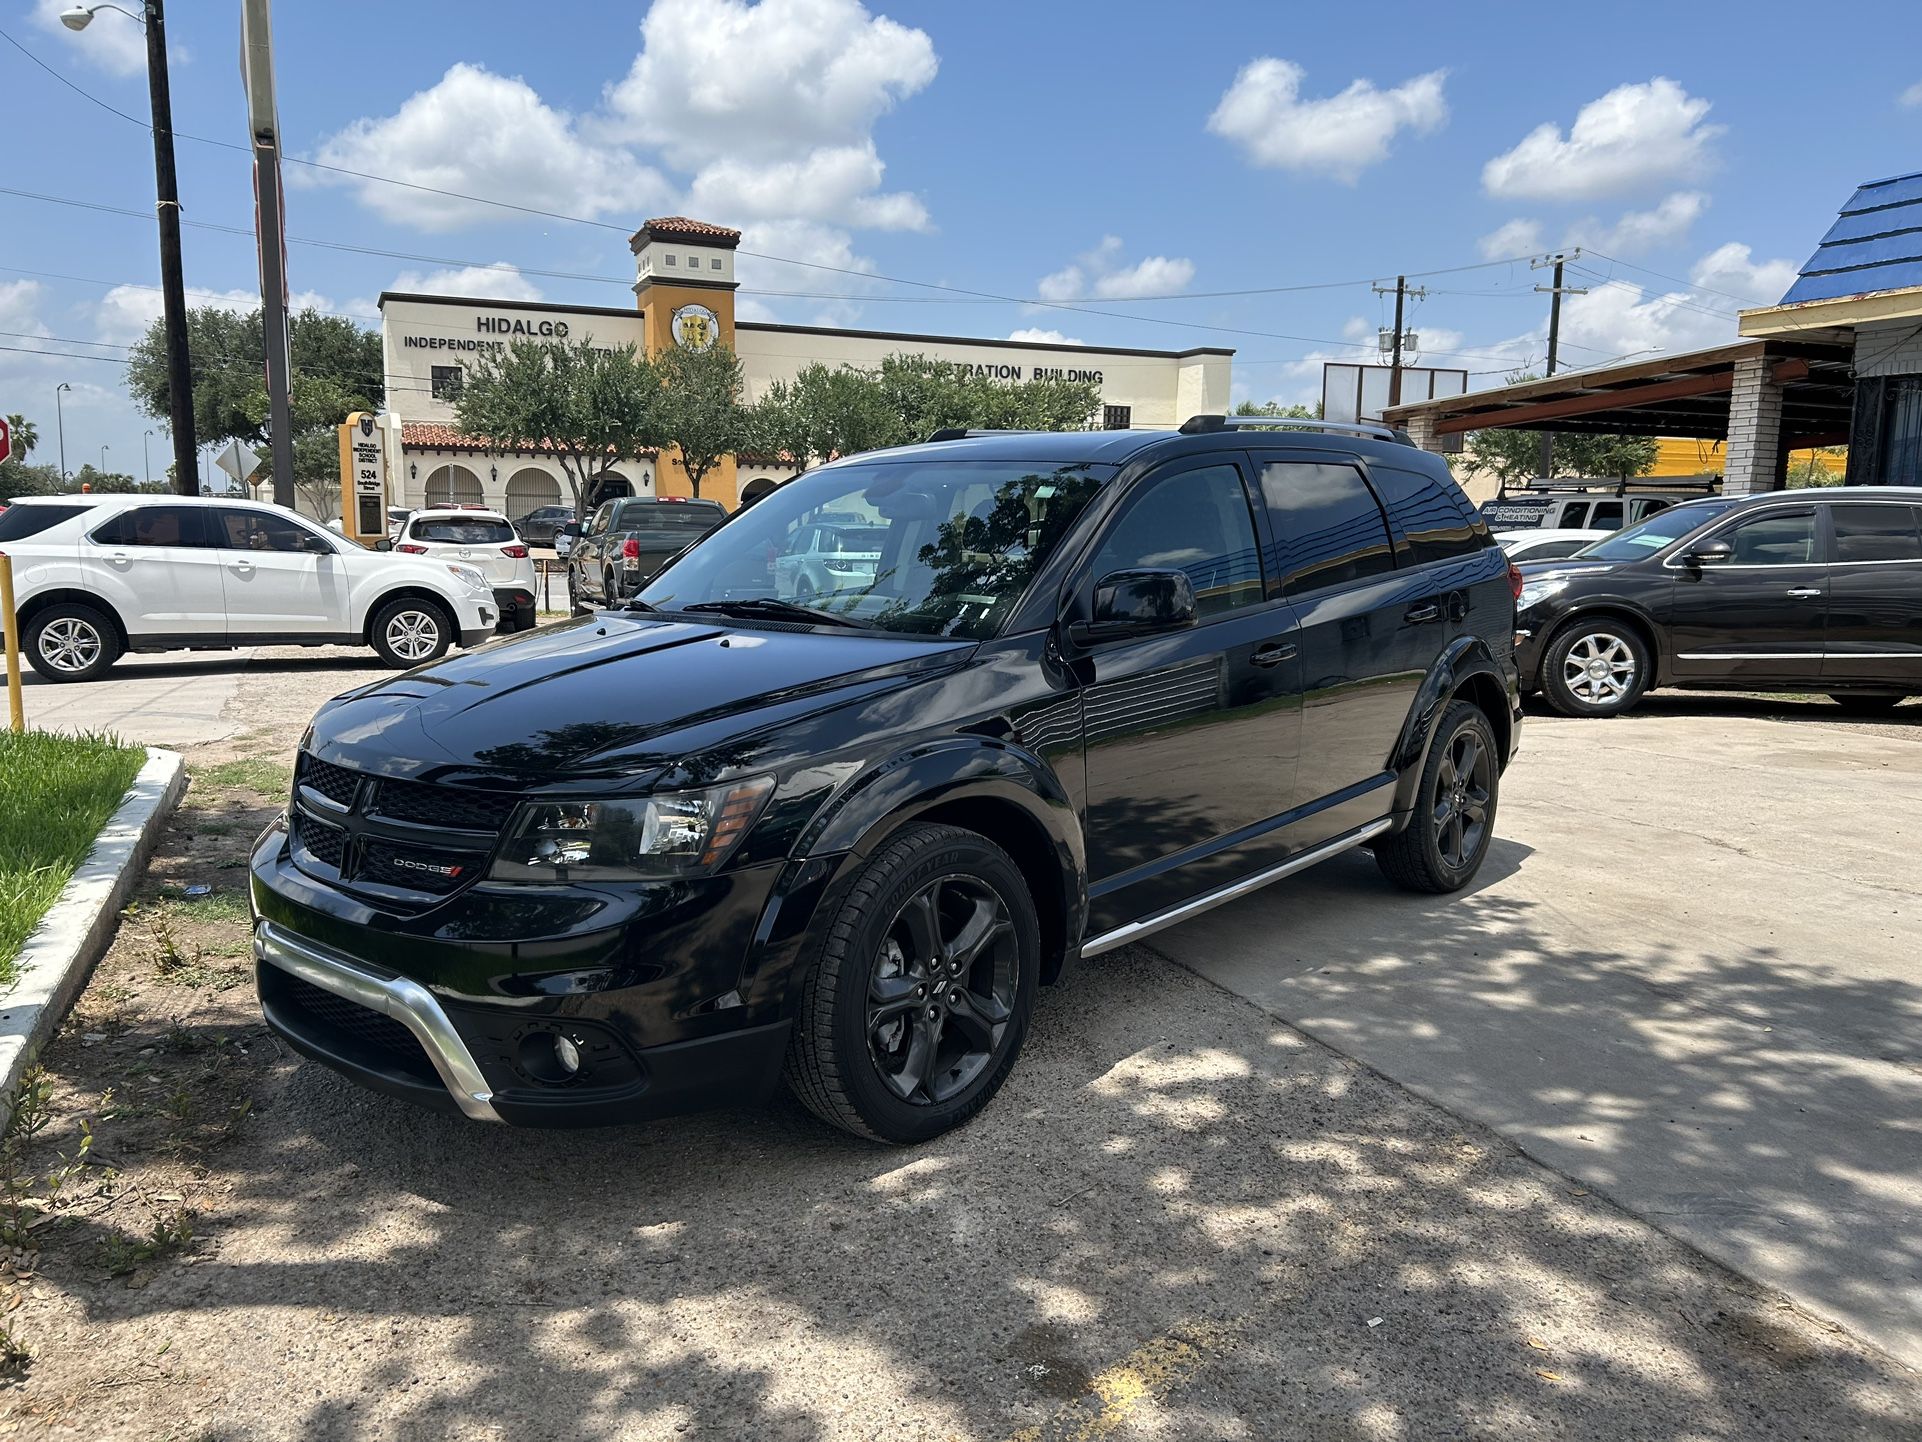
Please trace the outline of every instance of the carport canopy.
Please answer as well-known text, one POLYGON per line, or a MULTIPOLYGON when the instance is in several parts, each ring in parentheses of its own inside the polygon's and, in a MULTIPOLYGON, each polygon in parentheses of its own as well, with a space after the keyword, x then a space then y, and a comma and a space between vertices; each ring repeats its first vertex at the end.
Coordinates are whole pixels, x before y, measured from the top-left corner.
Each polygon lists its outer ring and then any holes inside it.
POLYGON ((1692 351, 1561 373, 1548 378, 1388 408, 1382 417, 1425 446, 1440 437, 1493 428, 1686 437, 1727 441, 1738 367, 1752 373, 1759 362, 1780 391, 1782 450, 1848 443, 1854 389, 1850 347, 1816 342, 1751 339, 1692 351))

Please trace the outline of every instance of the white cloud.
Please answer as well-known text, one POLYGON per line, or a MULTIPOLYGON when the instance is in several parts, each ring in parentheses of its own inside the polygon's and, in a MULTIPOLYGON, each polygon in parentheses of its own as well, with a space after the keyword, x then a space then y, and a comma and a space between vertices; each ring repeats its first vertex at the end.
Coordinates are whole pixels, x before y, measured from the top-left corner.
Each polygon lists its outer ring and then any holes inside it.
POLYGON ((1913 107, 1922 106, 1922 82, 1917 82, 1904 90, 1898 97, 1898 104, 1907 107, 1913 107))
POLYGON ((1039 279, 1035 293, 1044 301, 1063 302, 1090 297, 1102 299, 1129 299, 1176 292, 1186 289, 1196 271, 1192 261, 1184 257, 1151 256, 1129 265, 1120 261, 1123 243, 1119 237, 1107 234, 1095 247, 1064 267, 1039 279))
MULTIPOLYGON (((322 143, 318 156, 324 163, 443 190, 510 200, 527 206, 595 218, 606 214, 636 219, 668 198, 671 189, 660 175, 621 148, 587 140, 571 115, 547 105, 525 81, 463 63, 452 66, 436 84, 407 98, 391 116, 359 119, 322 143)), ((512 213, 439 195, 303 169, 298 173, 311 183, 353 185, 363 203, 385 218, 429 231, 445 231, 484 221, 497 221, 512 213)))
MULTIPOLYGON (((858 295, 873 288, 863 277, 875 269, 872 261, 856 252, 850 235, 845 230, 804 219, 779 219, 751 222, 743 228, 741 251, 754 254, 737 254, 736 275, 745 293, 760 289, 858 295)), ((821 302, 810 323, 844 326, 859 314, 853 301, 833 300, 821 302)), ((777 318, 775 311, 755 295, 738 294, 735 311, 741 320, 769 321, 777 318)))
MULTIPOLYGON (((164 309, 163 294, 158 288, 123 284, 109 289, 99 301, 94 314, 94 330, 102 342, 120 345, 133 345, 162 317, 164 309)), ((260 308, 261 300, 258 290, 247 288, 214 291, 188 290, 186 301, 190 308, 211 306, 244 314, 260 308)), ((289 296, 290 309, 295 313, 310 308, 330 313, 333 303, 328 297, 312 291, 296 291, 289 296)))
POLYGON ((397 275, 388 289, 404 293, 475 297, 505 300, 537 301, 543 298, 543 292, 510 263, 503 261, 495 264, 445 268, 429 272, 408 271, 397 275))
POLYGON ((1800 272, 1794 262, 1784 259, 1755 262, 1749 245, 1729 242, 1703 256, 1690 271, 1690 279, 1695 285, 1742 298, 1745 304, 1756 306, 1777 304, 1800 272))
POLYGON ((1539 253, 1545 249, 1540 221, 1516 217, 1481 238, 1478 243, 1479 252, 1485 260, 1498 260, 1539 253))
POLYGON ((1384 91, 1365 79, 1356 79, 1338 95, 1304 101, 1299 93, 1306 71, 1293 61, 1264 56, 1246 64, 1223 95, 1208 122, 1209 130, 1239 144, 1254 164, 1298 172, 1324 174, 1353 185, 1363 170, 1386 159, 1396 135, 1406 128, 1420 134, 1432 133, 1446 121, 1448 112, 1443 90, 1446 72, 1438 69, 1384 91))
POLYGON ((1082 339, 1067 335, 1058 330, 1043 328, 1025 328, 1012 331, 1006 339, 1016 342, 1072 346, 1080 346, 1086 344, 1082 339))
POLYGON ((929 227, 928 214, 919 199, 906 193, 876 194, 885 168, 871 140, 860 144, 820 148, 798 158, 759 164, 737 158, 722 158, 700 171, 693 183, 686 208, 697 216, 723 216, 733 223, 772 218, 799 218, 875 229, 923 231, 929 227))
POLYGON ((1636 253, 1681 241, 1707 207, 1708 197, 1700 192, 1684 191, 1669 195, 1652 210, 1626 212, 1611 226, 1604 226, 1595 218, 1586 219, 1570 229, 1570 242, 1607 252, 1636 253))
MULTIPOLYGON (((39 28, 61 39, 69 56, 118 76, 144 74, 146 67, 146 43, 143 29, 131 19, 108 10, 100 11, 83 33, 69 30, 59 20, 60 13, 73 7, 73 0, 35 0, 34 19, 39 28)), ((170 53, 170 61, 182 58, 182 52, 174 48, 170 53)))
POLYGON ((1488 161, 1483 170, 1483 187, 1491 196, 1565 201, 1591 199, 1649 188, 1661 182, 1699 177, 1713 165, 1713 143, 1724 128, 1703 123, 1711 102, 1690 95, 1674 81, 1659 76, 1647 83, 1623 85, 1582 106, 1566 137, 1554 122, 1543 122, 1511 150, 1488 161))
POLYGON ((681 168, 693 169, 719 159, 786 160, 818 148, 864 143, 874 122, 899 101, 925 88, 934 78, 938 62, 928 34, 869 13, 857 0, 655 0, 641 25, 643 47, 626 77, 607 92, 610 123, 628 138, 659 147, 681 168))

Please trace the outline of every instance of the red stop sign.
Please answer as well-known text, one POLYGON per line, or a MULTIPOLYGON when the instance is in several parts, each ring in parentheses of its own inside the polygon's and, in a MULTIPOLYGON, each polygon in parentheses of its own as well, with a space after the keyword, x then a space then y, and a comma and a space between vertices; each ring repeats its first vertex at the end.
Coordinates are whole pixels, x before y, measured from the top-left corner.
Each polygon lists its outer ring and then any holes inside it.
POLYGON ((11 456, 11 444, 12 440, 9 426, 4 416, 0 416, 0 463, 5 462, 11 456))

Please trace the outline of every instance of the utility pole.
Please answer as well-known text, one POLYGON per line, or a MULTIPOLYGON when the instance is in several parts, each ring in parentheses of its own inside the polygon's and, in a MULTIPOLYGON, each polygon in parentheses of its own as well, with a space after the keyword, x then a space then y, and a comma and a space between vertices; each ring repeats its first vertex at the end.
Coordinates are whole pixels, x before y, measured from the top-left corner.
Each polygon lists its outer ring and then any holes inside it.
MULTIPOLYGON (((1566 252, 1560 252, 1531 261, 1531 269, 1540 269, 1552 266, 1552 284, 1546 287, 1538 285, 1533 288, 1538 293, 1550 293, 1551 309, 1547 342, 1546 375, 1552 377, 1557 368, 1561 303, 1563 294, 1587 294, 1587 288, 1570 288, 1563 285, 1565 263, 1582 255, 1579 247, 1566 252)), ((1539 439, 1539 470, 1543 478, 1551 477, 1553 470, 1553 432, 1543 431, 1539 439)))
POLYGON ((289 391, 290 375, 288 296, 280 142, 275 92, 269 0, 242 0, 242 70, 255 163, 256 210, 269 414, 268 419, 274 503, 291 509, 295 503, 289 391))
MULTIPOLYGON (((1401 403, 1403 353, 1405 341, 1413 350, 1413 337, 1404 332, 1404 308, 1406 299, 1411 296, 1418 300, 1427 298, 1426 288, 1408 288, 1405 276, 1398 276, 1392 291, 1395 296, 1394 326, 1389 349, 1391 353, 1391 369, 1388 406, 1393 407, 1401 403)), ((1377 284, 1372 288, 1377 295, 1384 295, 1390 292, 1390 287, 1377 284)))

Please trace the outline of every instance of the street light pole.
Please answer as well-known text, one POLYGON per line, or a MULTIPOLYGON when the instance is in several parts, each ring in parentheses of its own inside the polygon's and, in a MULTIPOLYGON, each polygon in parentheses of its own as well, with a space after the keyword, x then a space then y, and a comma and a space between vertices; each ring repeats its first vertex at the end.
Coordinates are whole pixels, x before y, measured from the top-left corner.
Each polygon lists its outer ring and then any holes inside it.
POLYGON ((103 444, 100 449, 101 460, 100 461, 100 473, 103 478, 107 475, 107 453, 110 448, 107 444, 103 444))
POLYGON ((112 9, 144 25, 147 47, 156 177, 156 205, 158 221, 171 432, 175 457, 174 489, 185 496, 195 494, 192 384, 180 236, 180 208, 177 190, 163 0, 143 0, 144 18, 111 4, 78 5, 62 13, 61 20, 70 30, 83 30, 99 9, 112 9))
POLYGON ((64 443, 64 418, 62 400, 63 393, 71 390, 70 383, 61 382, 56 388, 56 404, 61 476, 63 483, 69 478, 66 463, 64 443))
POLYGON ((149 441, 153 433, 151 429, 143 431, 143 482, 151 484, 151 464, 149 446, 149 441))

